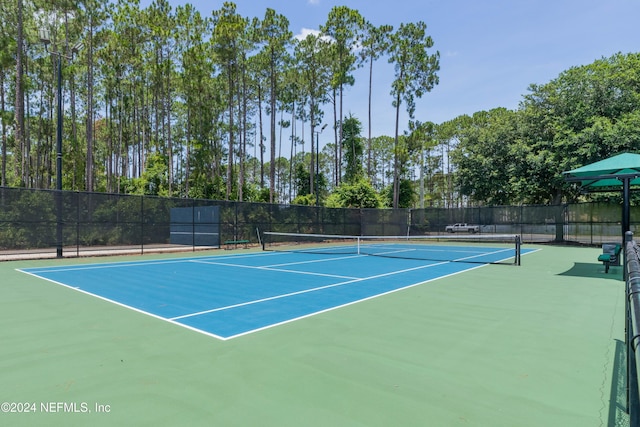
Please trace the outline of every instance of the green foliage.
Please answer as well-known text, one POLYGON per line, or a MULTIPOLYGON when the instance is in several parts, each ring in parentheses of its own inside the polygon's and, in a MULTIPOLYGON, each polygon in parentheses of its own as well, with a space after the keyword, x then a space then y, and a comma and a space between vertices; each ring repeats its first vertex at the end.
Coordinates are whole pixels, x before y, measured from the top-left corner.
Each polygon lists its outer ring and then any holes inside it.
POLYGON ((295 197, 291 203, 294 205, 301 205, 312 206, 316 205, 316 196, 312 194, 303 194, 295 197))
POLYGON ((400 145, 398 131, 399 125, 398 121, 400 104, 404 101, 406 110, 412 120, 415 112, 415 97, 421 98, 427 92, 431 91, 439 81, 437 73, 439 69, 439 51, 432 54, 427 53, 434 45, 432 38, 426 34, 426 24, 421 21, 416 23, 401 24, 398 30, 391 35, 389 62, 394 64, 395 70, 395 78, 392 84, 393 105, 396 109, 395 144, 393 186, 393 208, 400 207, 400 179, 402 174, 400 170, 403 163, 401 156, 405 151, 400 145))
POLYGON ((168 169, 165 157, 157 153, 149 157, 147 166, 140 178, 121 179, 121 191, 126 194, 147 195, 153 195, 168 196, 168 169))
MULTIPOLYGON (((299 114, 309 121, 311 135, 315 132, 317 124, 322 121, 322 113, 320 105, 328 100, 328 89, 330 85, 332 60, 331 55, 331 44, 327 39, 315 34, 309 34, 295 45, 294 54, 295 71, 298 75, 297 80, 299 84, 298 94, 301 98, 302 103, 306 105, 299 114)), ((315 153, 317 141, 312 137, 311 151, 315 153)), ((309 164, 309 169, 314 171, 315 165, 309 164)), ((310 183, 309 193, 312 188, 310 183)))
POLYGON ((456 150, 452 151, 452 161, 457 164, 458 170, 456 177, 456 182, 462 193, 484 203, 496 205, 508 204, 513 197, 510 179, 515 168, 513 160, 516 156, 510 151, 519 142, 517 133, 516 113, 500 108, 485 112, 476 113, 470 120, 465 119, 466 125, 460 135, 460 142, 456 150))
POLYGON ((572 200, 578 195, 569 191, 570 186, 564 182, 561 173, 624 151, 637 151, 640 147, 640 141, 628 137, 631 128, 638 130, 637 112, 640 99, 640 54, 618 55, 599 60, 587 66, 574 67, 562 73, 559 77, 544 85, 533 86, 520 111, 522 122, 521 132, 531 141, 527 148, 519 151, 526 153, 521 170, 531 182, 533 201, 559 202, 563 195, 572 200))
POLYGON ((640 54, 618 54, 586 66, 574 67, 562 73, 555 79, 544 85, 532 85, 520 108, 514 112, 501 109, 475 113, 472 117, 461 117, 441 130, 450 138, 459 138, 459 145, 451 152, 451 158, 457 167, 456 180, 461 192, 476 202, 491 204, 508 204, 517 203, 544 204, 576 201, 580 196, 577 189, 564 181, 563 172, 624 152, 639 152, 640 141, 637 137, 640 131, 640 54))
POLYGON ((344 180, 348 183, 353 183, 363 177, 364 171, 362 165, 362 158, 364 151, 364 147, 363 140, 361 136, 362 125, 358 119, 351 115, 343 122, 343 139, 342 143, 343 147, 344 159, 346 163, 344 180))
POLYGON ((258 202, 269 203, 270 193, 268 188, 261 188, 255 184, 247 184, 244 188, 243 192, 244 198, 243 196, 244 201, 249 202, 258 202))
POLYGON ((391 94, 394 98, 393 106, 399 108, 401 100, 406 103, 406 109, 412 119, 415 111, 415 97, 421 98, 427 92, 431 91, 439 82, 439 78, 437 74, 439 70, 439 51, 432 54, 427 53, 434 43, 431 37, 426 34, 426 23, 420 22, 401 24, 399 28, 391 37, 390 53, 389 62, 395 65, 395 79, 392 85, 391 94))
MULTIPOLYGON (((62 64, 64 105, 63 148, 64 189, 218 199, 241 198, 246 201, 276 201, 276 195, 298 194, 305 203, 311 200, 307 195, 318 193, 321 203, 328 197, 328 181, 358 183, 366 162, 368 180, 379 190, 394 182, 391 206, 407 206, 414 202, 406 179, 419 169, 428 179, 426 199, 436 204, 556 203, 581 197, 574 187, 563 181, 562 172, 624 151, 640 152, 640 53, 617 54, 584 66, 573 67, 546 84, 532 85, 516 111, 499 108, 427 127, 414 119, 417 100, 438 84, 439 56, 423 22, 403 23, 395 30, 390 25, 371 26, 358 11, 344 6, 334 6, 321 27, 322 32, 298 41, 293 36, 286 17, 267 7, 262 18, 243 17, 234 2, 225 2, 209 16, 201 16, 190 3, 173 9, 168 0, 153 0, 145 9, 134 0, 108 1, 87 0, 80 2, 21 2, 25 46, 22 67, 17 67, 18 29, 16 2, 0 10, 0 75, 5 106, 0 113, 6 139, 3 178, 7 185, 50 188, 55 184, 55 60, 37 40, 36 28, 42 20, 49 28, 55 48, 69 58, 62 64), (368 64, 371 79, 374 61, 384 56, 396 70, 390 90, 396 113, 403 106, 411 118, 404 136, 398 122, 391 136, 369 137, 364 151, 360 121, 342 114, 342 87, 356 83, 353 73, 357 66, 368 64), (301 122, 306 128, 301 135, 291 134, 291 142, 305 145, 304 170, 293 172, 276 157, 277 127, 298 130, 301 122), (315 171, 316 130, 327 121, 326 105, 339 106, 338 123, 327 123, 337 132, 321 155, 323 175, 315 171), (17 99, 30 100, 23 130, 16 128, 17 99), (271 159, 265 174, 264 142, 269 140, 271 159), (259 161, 250 155, 253 142, 260 150, 259 161), (85 44, 77 53, 70 49, 79 40, 85 44), (265 198, 265 185, 270 187, 269 198, 265 198), (287 186, 294 182, 297 192, 287 186)), ((337 194, 330 203, 343 203, 337 194)))
POLYGON ((326 202, 326 207, 364 208, 378 208, 383 206, 383 202, 380 196, 368 180, 362 177, 352 183, 342 182, 328 198, 326 202))
POLYGON ((337 88, 345 84, 353 84, 353 78, 348 74, 354 70, 356 57, 352 52, 356 46, 365 23, 364 19, 357 10, 351 9, 346 6, 334 6, 328 16, 326 24, 320 27, 322 32, 332 38, 335 42, 335 47, 334 52, 336 58, 334 75, 332 78, 332 87, 337 88))
MULTIPOLYGON (((306 196, 313 196, 314 203, 315 205, 315 198, 316 190, 320 197, 320 201, 327 195, 327 181, 325 175, 321 173, 315 175, 314 185, 316 186, 314 189, 314 194, 311 194, 310 188, 310 174, 303 164, 297 163, 295 170, 295 178, 297 197, 293 200, 296 200, 300 197, 304 198, 306 196)), ((291 202, 295 204, 307 204, 305 203, 291 202)))
MULTIPOLYGON (((412 208, 416 206, 417 196, 414 184, 409 180, 405 179, 401 179, 399 183, 399 193, 398 208, 412 208)), ((385 207, 393 207, 393 186, 390 186, 385 189, 384 194, 385 207)))
POLYGON ((201 199, 206 199, 223 200, 225 196, 226 186, 221 176, 215 176, 213 179, 203 174, 198 176, 196 181, 195 179, 192 186, 190 186, 187 197, 201 199))

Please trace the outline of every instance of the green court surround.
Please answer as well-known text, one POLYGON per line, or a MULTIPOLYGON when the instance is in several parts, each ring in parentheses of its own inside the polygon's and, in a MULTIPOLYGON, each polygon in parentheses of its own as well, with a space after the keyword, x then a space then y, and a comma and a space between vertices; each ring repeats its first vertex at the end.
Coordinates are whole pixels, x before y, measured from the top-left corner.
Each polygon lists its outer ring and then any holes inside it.
MULTIPOLYGON (((0 402, 36 403, 36 413, 0 413, 0 425, 19 426, 430 426, 548 427, 624 426, 624 285, 621 267, 612 267, 607 275, 598 259, 600 248, 538 246, 541 250, 523 257, 522 266, 487 266, 232 340, 221 341, 15 271, 33 266, 104 262, 107 258, 6 262, 0 264, 0 402), (43 413, 43 408, 62 408, 60 412, 43 413)), ((149 255, 145 259, 180 255, 149 255)), ((118 257, 111 260, 133 260, 137 257, 118 257)), ((214 251, 228 256, 230 251, 214 251)))

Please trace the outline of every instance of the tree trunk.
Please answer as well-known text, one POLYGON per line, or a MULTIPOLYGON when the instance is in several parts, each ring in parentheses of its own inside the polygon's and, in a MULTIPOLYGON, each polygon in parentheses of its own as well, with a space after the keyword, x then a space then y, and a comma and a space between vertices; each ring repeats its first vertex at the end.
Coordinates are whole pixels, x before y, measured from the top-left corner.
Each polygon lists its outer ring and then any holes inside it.
POLYGON ((396 100, 396 112, 395 129, 394 150, 393 173, 393 208, 399 208, 399 191, 400 187, 399 178, 399 157, 398 153, 399 147, 399 122, 400 100, 400 94, 398 93, 396 100))
POLYGON ((23 0, 17 0, 17 26, 16 69, 15 84, 16 82, 15 99, 15 146, 19 149, 22 154, 22 166, 21 175, 22 185, 27 185, 28 179, 28 167, 25 158, 30 153, 25 153, 24 134, 24 101, 23 72, 23 45, 24 41, 23 28, 23 0))
MULTIPOLYGON (((4 120, 0 120, 1 126, 2 141, 1 154, 0 179, 0 186, 5 187, 7 186, 6 173, 7 145, 7 132, 4 120)), ((5 110, 5 92, 4 88, 5 80, 5 76, 4 72, 0 68, 0 115, 4 118, 5 110)))
POLYGON ((371 125, 372 120, 371 115, 372 93, 372 84, 373 62, 373 55, 370 58, 369 82, 368 105, 368 146, 367 169, 367 174, 369 177, 373 177, 372 164, 372 148, 371 125))
POLYGON ((265 176, 264 165, 264 154, 265 150, 264 143, 263 127, 262 110, 262 86, 258 83, 258 97, 259 133, 260 164, 260 188, 264 189, 265 185, 264 180, 265 176))
POLYGON ((234 132, 233 130, 234 124, 233 108, 234 92, 232 65, 228 63, 228 67, 229 103, 229 130, 228 153, 227 179, 226 192, 226 200, 230 200, 230 198, 232 191, 233 169, 234 132))
POLYGON ((85 177, 86 181, 85 186, 86 191, 91 192, 94 190, 93 175, 93 119, 94 115, 93 110, 93 20, 92 16, 89 23, 87 61, 87 102, 86 125, 86 154, 85 177))
POLYGON ((168 188, 169 196, 173 196, 174 170, 173 148, 171 119, 172 109, 171 78, 171 55, 169 54, 166 61, 167 66, 166 75, 166 98, 165 102, 166 108, 166 121, 167 133, 168 155, 168 171, 169 177, 168 188))
POLYGON ((275 203, 275 178, 276 156, 276 92, 275 70, 273 61, 271 61, 270 85, 271 89, 270 100, 270 106, 271 110, 270 115, 270 146, 271 150, 270 157, 271 161, 270 168, 270 203, 275 203))

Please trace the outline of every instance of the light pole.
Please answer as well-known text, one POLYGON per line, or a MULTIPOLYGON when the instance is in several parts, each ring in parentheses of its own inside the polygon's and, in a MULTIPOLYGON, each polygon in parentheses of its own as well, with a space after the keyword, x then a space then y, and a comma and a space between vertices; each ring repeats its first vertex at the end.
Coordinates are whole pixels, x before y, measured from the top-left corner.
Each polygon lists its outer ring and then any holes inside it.
MULTIPOLYGON (((56 251, 58 259, 63 256, 62 215, 62 142, 63 120, 62 95, 62 58, 72 59, 72 55, 67 55, 57 50, 49 50, 50 39, 49 32, 46 28, 41 28, 39 32, 40 39, 48 53, 52 54, 56 57, 57 77, 57 122, 56 145, 56 188, 57 192, 56 197, 57 216, 56 243, 57 248, 56 251)), ((80 48, 82 44, 78 43, 72 49, 72 53, 76 53, 80 48)))
POLYGON ((319 205, 319 150, 319 136, 327 126, 327 124, 324 124, 319 132, 316 131, 316 171, 315 171, 317 179, 315 179, 316 206, 318 207, 319 205))

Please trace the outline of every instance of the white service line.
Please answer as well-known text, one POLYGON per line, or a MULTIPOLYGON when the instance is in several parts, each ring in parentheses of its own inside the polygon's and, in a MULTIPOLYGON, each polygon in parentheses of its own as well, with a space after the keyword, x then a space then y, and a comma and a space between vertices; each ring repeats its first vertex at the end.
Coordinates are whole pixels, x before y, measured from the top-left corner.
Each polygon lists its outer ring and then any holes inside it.
MULTIPOLYGON (((42 273, 71 271, 100 269, 106 269, 141 266, 171 264, 190 262, 196 260, 212 258, 223 259, 234 259, 256 257, 275 256, 281 253, 256 253, 254 254, 244 254, 240 255, 236 254, 230 255, 207 255, 200 257, 150 260, 140 261, 117 261, 110 263, 89 264, 85 265, 81 264, 70 265, 66 267, 29 268, 23 270, 31 270, 29 272, 42 273)), ((16 270, 23 271, 21 268, 16 270)))
POLYGON ((235 264, 214 262, 206 261, 192 261, 190 262, 211 265, 215 265, 233 267, 238 268, 251 269, 273 271, 295 274, 318 276, 329 277, 333 278, 346 279, 359 279, 358 277, 346 276, 330 274, 310 272, 273 268, 269 266, 252 266, 235 264))
POLYGON ((318 287, 275 296, 232 305, 183 315, 168 319, 173 321, 181 319, 230 309, 239 307, 288 297, 303 294, 345 285, 373 279, 407 272, 420 269, 428 268, 449 263, 449 261, 420 266, 397 271, 390 272, 364 278, 357 278, 343 282, 318 287))

